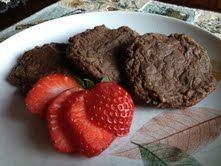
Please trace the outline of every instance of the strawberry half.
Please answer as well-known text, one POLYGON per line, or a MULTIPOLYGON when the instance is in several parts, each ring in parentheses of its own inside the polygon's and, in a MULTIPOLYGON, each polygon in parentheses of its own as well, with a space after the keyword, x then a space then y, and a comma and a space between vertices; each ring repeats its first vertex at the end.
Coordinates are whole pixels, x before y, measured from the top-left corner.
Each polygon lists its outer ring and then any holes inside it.
POLYGON ((79 87, 79 86, 75 80, 73 78, 65 76, 66 75, 60 74, 52 74, 41 78, 33 87, 28 93, 26 99, 25 98, 25 103, 27 107, 27 110, 31 112, 40 116, 40 117, 44 117, 45 116, 48 104, 54 97, 65 90, 76 87, 76 88, 79 87))
POLYGON ((68 97, 77 91, 79 90, 75 88, 73 88, 63 92, 56 97, 55 97, 51 103, 48 108, 47 115, 48 127, 50 135, 53 145, 58 151, 66 153, 71 153, 76 151, 77 149, 77 141, 74 136, 69 124, 67 122, 65 117, 66 111, 64 107, 64 104, 68 97))
POLYGON ((86 102, 87 110, 88 117, 90 117, 91 121, 98 126, 103 128, 111 132, 117 136, 123 136, 129 133, 130 128, 134 111, 134 104, 132 99, 130 95, 121 87, 115 83, 109 82, 102 82, 104 83, 100 83, 96 84, 94 88, 90 90, 87 96, 86 102))
POLYGON ((86 96, 88 92, 86 91, 79 91, 73 95, 68 99, 69 105, 69 110, 67 113, 67 119, 70 124, 72 128, 74 133, 76 133, 80 143, 80 150, 82 154, 88 157, 91 157, 99 154, 108 147, 111 143, 116 137, 115 135, 111 133, 106 130, 95 125, 88 119, 87 112, 85 105, 85 96, 86 96))

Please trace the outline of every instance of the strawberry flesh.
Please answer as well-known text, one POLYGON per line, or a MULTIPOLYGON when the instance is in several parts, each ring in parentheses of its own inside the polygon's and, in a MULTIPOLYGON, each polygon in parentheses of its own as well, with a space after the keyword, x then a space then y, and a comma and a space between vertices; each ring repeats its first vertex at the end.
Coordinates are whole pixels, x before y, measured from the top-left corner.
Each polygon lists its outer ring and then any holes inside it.
POLYGON ((25 98, 25 103, 27 107, 27 110, 35 114, 41 116, 39 117, 43 117, 46 115, 46 111, 49 104, 52 99, 60 93, 64 91, 65 90, 76 87, 76 88, 79 87, 79 86, 76 81, 72 78, 64 75, 62 74, 52 74, 41 78, 33 87, 28 93, 26 99, 25 98))
POLYGON ((73 88, 63 92, 56 97, 55 97, 51 103, 48 108, 47 115, 48 127, 51 139, 54 147, 59 151, 65 153, 71 153, 76 151, 77 149, 77 142, 74 135, 73 134, 69 124, 67 122, 65 116, 66 111, 64 107, 64 104, 67 99, 67 98, 72 94, 79 90, 75 88, 73 88))
POLYGON ((80 150, 82 154, 88 157, 96 156, 97 155, 107 148, 116 137, 115 135, 102 128, 97 126, 92 123, 90 119, 88 119, 87 112, 85 105, 85 96, 87 95, 88 91, 79 91, 73 95, 68 99, 69 101, 69 110, 67 113, 67 120, 71 126, 71 127, 73 131, 77 136, 80 143, 80 150))

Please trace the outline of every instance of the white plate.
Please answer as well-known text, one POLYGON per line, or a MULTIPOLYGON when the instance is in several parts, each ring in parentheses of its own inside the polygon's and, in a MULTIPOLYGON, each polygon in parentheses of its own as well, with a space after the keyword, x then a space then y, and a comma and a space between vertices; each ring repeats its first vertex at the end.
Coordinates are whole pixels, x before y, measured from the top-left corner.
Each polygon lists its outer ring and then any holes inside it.
MULTIPOLYGON (((48 139, 47 132, 45 128, 45 122, 38 119, 25 111, 23 100, 16 92, 15 94, 16 89, 8 84, 5 79, 10 70, 15 63, 17 58, 25 51, 30 49, 37 45, 41 45, 45 43, 54 42, 67 42, 68 38, 89 28, 92 28, 97 25, 104 24, 110 28, 116 28, 125 25, 137 31, 141 34, 149 32, 157 32, 166 34, 175 33, 184 33, 190 35, 194 38, 207 49, 210 57, 217 62, 221 62, 221 41, 213 35, 194 26, 178 20, 157 15, 131 12, 102 12, 98 13, 92 13, 75 15, 61 18, 46 22, 30 28, 8 39, 0 44, 0 165, 5 166, 35 166, 44 165, 51 166, 62 165, 66 166, 81 165, 136 165, 143 165, 142 160, 130 160, 126 158, 116 157, 109 155, 107 151, 101 155, 91 159, 87 159, 79 155, 66 155, 58 153, 53 149, 48 139)), ((145 107, 137 107, 132 127, 131 135, 147 121, 163 111, 145 107)), ((219 136, 215 141, 217 150, 211 149, 195 155, 199 162, 205 165, 216 165, 221 162, 221 158, 217 156, 221 150, 221 140, 219 136)), ((221 109, 221 87, 219 83, 218 88, 204 100, 199 103, 196 107, 208 107, 216 109, 221 109)), ((124 138, 114 142, 111 147, 118 146, 118 142, 127 138, 124 138)))

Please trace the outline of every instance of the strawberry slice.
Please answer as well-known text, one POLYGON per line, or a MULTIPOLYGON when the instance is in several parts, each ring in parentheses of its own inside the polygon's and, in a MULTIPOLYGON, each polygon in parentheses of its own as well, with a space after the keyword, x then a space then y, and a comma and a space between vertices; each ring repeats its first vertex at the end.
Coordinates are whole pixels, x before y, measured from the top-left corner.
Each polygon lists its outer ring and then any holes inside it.
POLYGON ((87 113, 88 117, 90 117, 92 122, 98 126, 103 128, 111 132, 117 136, 123 136, 129 133, 130 128, 134 112, 134 104, 132 98, 127 91, 115 83, 109 82, 103 82, 95 85, 95 87, 89 91, 86 100, 87 113))
POLYGON ((79 91, 73 95, 68 99, 67 103, 69 103, 69 110, 67 113, 67 121, 70 123, 71 127, 76 134, 79 140, 80 144, 80 150, 82 154, 88 157, 91 157, 99 154, 108 147, 111 143, 116 137, 115 135, 109 132, 104 129, 97 126, 92 123, 88 118, 86 114, 87 111, 85 105, 85 95, 87 95, 88 91, 79 91))
POLYGON ((44 117, 45 116, 48 104, 54 97, 65 90, 75 87, 79 87, 79 86, 76 81, 73 78, 69 77, 68 77, 62 74, 52 74, 42 78, 38 81, 37 82, 30 91, 29 91, 25 100, 25 103, 27 107, 27 110, 31 112, 40 116, 40 117, 44 117))
POLYGON ((47 115, 48 127, 51 139, 54 147, 59 151, 65 153, 71 153, 76 151, 77 149, 77 142, 70 127, 65 118, 65 115, 66 111, 63 106, 68 97, 77 91, 79 90, 75 88, 73 88, 63 92, 56 97, 55 97, 51 103, 48 108, 47 115))

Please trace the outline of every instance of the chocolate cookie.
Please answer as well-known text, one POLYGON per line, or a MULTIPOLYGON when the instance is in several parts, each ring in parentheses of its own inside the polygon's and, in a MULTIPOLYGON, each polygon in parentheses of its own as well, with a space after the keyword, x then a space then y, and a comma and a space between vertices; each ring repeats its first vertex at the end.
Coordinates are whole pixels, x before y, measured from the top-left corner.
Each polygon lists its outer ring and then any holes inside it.
POLYGON ((18 59, 17 63, 8 76, 7 80, 13 85, 18 87, 22 93, 22 94, 26 94, 28 90, 30 90, 33 84, 41 77, 48 74, 53 73, 70 73, 70 71, 67 67, 65 58, 66 52, 66 44, 50 43, 52 44, 46 44, 40 47, 36 47, 33 49, 24 53, 23 56, 18 59))
POLYGON ((206 49, 201 46, 190 37, 182 34, 172 34, 168 36, 161 34, 150 33, 137 38, 127 50, 128 56, 126 60, 125 69, 127 77, 135 95, 140 99, 149 104, 151 104, 161 108, 178 108, 191 106, 199 102, 215 89, 216 85, 216 81, 212 73, 212 67, 206 49))
POLYGON ((132 43, 133 41, 138 35, 136 32, 125 26, 117 29, 112 29, 106 28, 103 24, 102 26, 98 26, 93 29, 88 30, 73 37, 69 39, 70 44, 69 45, 69 51, 67 56, 71 63, 81 71, 91 78, 94 78, 98 80, 105 76, 109 78, 109 80, 114 81, 120 81, 120 76, 121 60, 128 45, 132 43))

